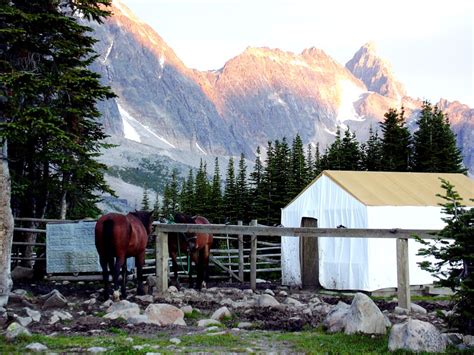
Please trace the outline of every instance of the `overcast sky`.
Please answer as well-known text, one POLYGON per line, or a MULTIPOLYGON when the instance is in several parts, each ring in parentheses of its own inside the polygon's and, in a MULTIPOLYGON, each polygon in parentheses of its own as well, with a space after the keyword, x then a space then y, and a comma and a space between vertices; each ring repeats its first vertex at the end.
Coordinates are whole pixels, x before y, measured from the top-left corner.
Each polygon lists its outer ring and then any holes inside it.
POLYGON ((299 53, 305 48, 314 47, 320 48, 344 65, 364 43, 371 41, 375 43, 379 55, 390 63, 397 79, 405 85, 409 96, 429 99, 434 103, 441 97, 452 101, 457 100, 474 107, 474 0, 400 0, 392 1, 370 0, 143 0, 121 0, 139 18, 153 27, 188 67, 203 70, 220 69, 227 60, 239 54, 248 46, 257 47, 264 46, 299 53))

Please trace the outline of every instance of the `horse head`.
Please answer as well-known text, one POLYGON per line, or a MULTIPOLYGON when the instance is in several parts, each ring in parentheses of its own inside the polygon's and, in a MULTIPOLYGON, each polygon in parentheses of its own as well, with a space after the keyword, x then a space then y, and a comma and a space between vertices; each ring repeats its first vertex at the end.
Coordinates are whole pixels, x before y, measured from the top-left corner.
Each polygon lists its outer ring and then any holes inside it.
POLYGON ((141 221, 145 228, 147 233, 147 235, 151 235, 152 229, 153 217, 154 211, 136 211, 134 212, 129 212, 136 217, 141 221))

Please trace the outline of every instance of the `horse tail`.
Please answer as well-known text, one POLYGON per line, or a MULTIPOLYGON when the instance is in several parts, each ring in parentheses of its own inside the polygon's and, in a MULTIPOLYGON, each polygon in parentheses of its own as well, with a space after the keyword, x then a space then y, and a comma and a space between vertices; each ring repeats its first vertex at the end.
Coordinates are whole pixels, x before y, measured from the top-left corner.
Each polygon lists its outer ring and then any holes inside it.
MULTIPOLYGON (((105 244, 105 245, 109 245, 112 246, 114 242, 113 236, 113 232, 114 222, 112 219, 109 219, 103 222, 103 237, 105 244)), ((113 255, 113 249, 112 247, 108 247, 107 249, 106 247, 106 254, 109 256, 113 255)))

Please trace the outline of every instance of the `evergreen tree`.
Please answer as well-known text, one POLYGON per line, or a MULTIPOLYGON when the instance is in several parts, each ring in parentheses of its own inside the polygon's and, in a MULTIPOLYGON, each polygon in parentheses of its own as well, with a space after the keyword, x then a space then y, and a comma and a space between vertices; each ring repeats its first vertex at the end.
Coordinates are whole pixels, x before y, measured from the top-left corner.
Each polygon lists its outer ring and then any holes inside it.
POLYGON ((256 150, 256 158, 253 170, 250 174, 249 181, 250 179, 250 184, 251 208, 250 219, 262 219, 265 214, 266 209, 266 205, 265 203, 266 199, 264 189, 264 168, 261 159, 261 151, 259 145, 256 150))
POLYGON ((223 199, 224 211, 226 220, 236 222, 236 193, 237 195, 236 188, 236 181, 235 176, 234 161, 232 156, 229 159, 227 171, 226 176, 226 180, 223 199))
POLYGON ((316 145, 315 152, 314 164, 314 168, 313 179, 320 175, 325 168, 326 170, 326 164, 323 156, 322 155, 321 157, 319 141, 316 145))
POLYGON ((300 136, 297 134, 293 141, 292 145, 291 156, 290 168, 289 187, 289 199, 293 198, 301 192, 306 185, 308 180, 307 173, 308 168, 307 167, 305 158, 304 153, 303 144, 300 136))
POLYGON ((449 121, 442 111, 436 106, 432 107, 428 101, 424 101, 417 123, 419 128, 414 134, 414 143, 413 170, 421 172, 435 172, 458 173, 463 173, 467 170, 463 167, 461 151, 456 147, 456 141, 455 136, 450 127, 449 121))
POLYGON ((0 3, 0 15, 2 23, 0 58, 0 81, 6 95, 2 95, 1 117, 5 117, 0 124, 0 136, 8 139, 11 162, 12 184, 12 206, 16 216, 42 217, 46 216, 74 218, 97 215, 99 211, 95 206, 101 192, 111 192, 103 178, 104 165, 96 161, 99 151, 106 146, 101 141, 106 137, 98 120, 100 114, 96 107, 97 101, 113 97, 110 89, 101 85, 99 75, 87 69, 96 57, 92 48, 95 40, 88 35, 89 28, 79 24, 74 14, 79 11, 87 19, 101 22, 103 18, 110 14, 103 5, 110 5, 110 1, 62 1, 60 6, 54 1, 21 0, 0 3))
POLYGON ((462 331, 474 335, 474 217, 474 209, 466 209, 461 196, 457 192, 452 184, 445 180, 441 179, 442 187, 445 191, 445 196, 437 195, 444 199, 443 210, 443 221, 447 224, 438 234, 443 240, 435 242, 419 241, 428 247, 419 250, 419 255, 434 257, 436 261, 426 261, 419 263, 422 269, 429 271, 438 279, 437 284, 443 287, 449 287, 455 292, 453 314, 449 320, 462 331), (454 239, 453 243, 447 243, 445 239, 454 239))
POLYGON ((250 213, 249 212, 250 207, 249 194, 249 189, 247 181, 247 173, 246 171, 247 167, 245 161, 245 157, 243 153, 240 155, 239 166, 235 184, 236 194, 236 205, 235 207, 237 220, 248 221, 250 213))
POLYGON ((160 212, 161 208, 160 207, 159 195, 160 194, 156 193, 154 205, 153 206, 154 216, 153 216, 155 220, 158 219, 160 212))
POLYGON ((166 184, 164 191, 163 200, 163 204, 161 210, 162 215, 166 218, 172 220, 173 216, 178 212, 179 208, 179 192, 178 188, 179 186, 178 175, 178 171, 175 169, 173 169, 171 177, 171 181, 166 184))
POLYGON ((207 168, 205 163, 201 160, 199 168, 197 174, 196 172, 194 203, 196 211, 196 214, 198 214, 206 216, 210 209, 209 202, 208 204, 209 199, 210 189, 209 182, 207 176, 207 168))
POLYGON ((210 195, 209 202, 211 207, 211 211, 209 217, 210 221, 214 223, 222 222, 224 220, 220 221, 222 205, 222 200, 221 179, 218 159, 216 156, 215 160, 214 173, 210 190, 210 195))
POLYGON ((141 206, 141 210, 148 211, 150 210, 150 203, 148 193, 148 189, 145 187, 143 192, 143 196, 141 206))
POLYGON ((316 171, 314 158, 313 157, 312 145, 308 143, 307 147, 306 158, 306 184, 307 184, 313 180, 315 176, 314 175, 315 171, 316 171))
POLYGON ((195 184, 193 170, 189 168, 188 178, 184 180, 181 190, 180 197, 180 208, 182 212, 194 215, 196 213, 195 200, 195 184))
POLYGON ((399 113, 396 109, 391 109, 386 113, 384 114, 385 120, 381 124, 381 128, 383 133, 382 144, 382 152, 383 170, 388 171, 398 171, 403 172, 409 170, 411 157, 411 137, 407 127, 405 126, 404 113, 403 107, 399 113))
POLYGON ((363 169, 370 171, 379 171, 383 170, 382 157, 382 141, 378 135, 378 131, 373 131, 372 127, 370 127, 369 132, 369 137, 366 143, 362 146, 363 156, 363 161, 362 163, 363 169))

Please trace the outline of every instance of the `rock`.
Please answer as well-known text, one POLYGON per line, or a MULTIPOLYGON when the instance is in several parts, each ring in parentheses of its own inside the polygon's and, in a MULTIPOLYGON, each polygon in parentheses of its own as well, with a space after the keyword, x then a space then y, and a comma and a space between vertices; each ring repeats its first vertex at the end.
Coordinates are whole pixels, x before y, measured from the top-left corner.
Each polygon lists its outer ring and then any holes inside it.
POLYGON ((468 348, 473 347, 474 347, 474 336, 472 335, 464 335, 463 340, 463 342, 468 348))
POLYGON ((16 320, 21 326, 26 327, 31 323, 33 322, 33 319, 30 317, 18 317, 20 316, 16 317, 16 320))
POLYGON ((67 303, 67 299, 56 289, 44 296, 41 296, 42 299, 46 299, 42 307, 42 309, 58 308, 62 308, 66 306, 68 302, 67 303))
POLYGON ((463 343, 463 335, 459 333, 443 333, 443 335, 446 339, 448 345, 453 345, 455 346, 463 343))
POLYGON ((208 327, 204 330, 207 332, 213 332, 221 329, 220 327, 216 326, 212 326, 208 327))
POLYGON ((87 349, 87 352, 95 353, 99 353, 108 351, 108 349, 103 347, 92 347, 87 349))
POLYGON ((171 338, 169 341, 174 344, 176 344, 176 345, 181 343, 181 340, 178 338, 171 338))
POLYGON ((278 295, 283 297, 287 297, 288 295, 288 293, 286 291, 282 290, 280 291, 279 291, 278 295))
POLYGON ((243 294, 246 295, 253 295, 254 293, 252 289, 245 289, 244 291, 243 289, 243 294))
POLYGON ((130 324, 136 325, 141 324, 146 324, 151 323, 146 315, 137 315, 135 316, 134 316, 127 318, 127 322, 130 324))
POLYGON ((140 296, 135 296, 135 299, 138 300, 139 300, 144 303, 153 303, 154 299, 152 295, 142 295, 140 296))
POLYGON ((314 297, 310 299, 309 303, 312 304, 318 305, 324 303, 319 297, 314 297))
POLYGON ((193 307, 189 305, 188 305, 181 307, 181 309, 185 315, 189 315, 193 313, 193 307))
POLYGON ((168 304, 150 304, 145 310, 145 314, 148 318, 151 323, 161 325, 161 326, 166 325, 174 324, 185 325, 184 319, 184 315, 183 311, 176 307, 168 304))
POLYGON ((56 315, 52 315, 50 319, 49 324, 51 324, 51 325, 56 323, 61 319, 56 315))
POLYGON ((24 327, 19 324, 20 323, 12 322, 7 328, 5 334, 5 338, 9 341, 11 341, 15 339, 20 336, 27 336, 27 337, 31 336, 31 333, 24 327))
POLYGON ((344 330, 345 324, 345 318, 350 308, 349 305, 341 301, 339 301, 329 312, 326 317, 323 323, 324 328, 326 328, 329 333, 339 332, 344 330))
POLYGON ((11 276, 12 280, 31 280, 34 276, 34 270, 31 268, 29 268, 21 266, 16 266, 11 273, 11 276))
POLYGON ((212 314, 211 319, 219 320, 220 321, 226 318, 230 318, 232 316, 231 313, 228 308, 224 306, 225 307, 222 307, 217 310, 212 314))
POLYGON ((401 315, 407 315, 411 312, 408 309, 397 306, 396 306, 394 310, 394 314, 401 315))
POLYGON ((124 300, 114 303, 106 310, 107 314, 103 318, 112 319, 122 318, 127 319, 136 316, 140 314, 140 309, 138 304, 130 302, 126 300, 124 300))
POLYGON ((411 311, 414 313, 422 314, 426 314, 428 313, 426 309, 414 303, 411 303, 411 311))
POLYGON ((44 345, 40 343, 34 342, 36 343, 30 343, 30 344, 26 346, 26 349, 33 352, 42 352, 48 350, 47 346, 44 345))
POLYGON ((303 303, 293 298, 289 297, 287 297, 284 301, 283 303, 286 304, 295 306, 299 307, 303 306, 303 303))
POLYGON ((33 321, 38 322, 39 322, 41 318, 41 314, 39 311, 33 310, 27 307, 23 308, 23 309, 28 316, 32 318, 33 321))
POLYGON ((266 289, 264 292, 264 294, 269 294, 267 295, 275 296, 275 293, 270 289, 266 289))
POLYGON ((53 311, 52 314, 53 316, 57 316, 60 320, 69 320, 73 319, 73 317, 69 312, 63 311, 53 311))
POLYGON ((168 288, 168 292, 173 293, 177 293, 178 291, 178 289, 174 286, 169 286, 168 288))
POLYGON ((391 330, 390 334, 388 347, 390 351, 395 351, 399 349, 412 351, 415 352, 444 352, 446 349, 447 341, 436 328, 436 327, 429 323, 414 319, 408 319, 406 322, 394 325, 391 330))
POLYGON ((347 334, 361 333, 370 334, 385 334, 386 330, 385 319, 383 314, 373 301, 366 295, 362 293, 356 293, 348 312, 344 332, 347 334))
POLYGON ((206 335, 213 336, 224 335, 228 332, 224 331, 219 331, 221 332, 211 332, 206 335))
POLYGON ((8 320, 8 314, 5 308, 1 307, 0 308, 0 329, 4 329, 2 328, 7 324, 8 320))
POLYGON ((280 304, 274 297, 268 294, 262 294, 264 295, 260 295, 257 299, 256 305, 260 307, 272 307, 279 306, 280 304))
POLYGON ((23 289, 16 289, 11 292, 11 293, 19 296, 25 296, 27 295, 27 291, 23 289))
POLYGON ((256 283, 266 283, 269 281, 265 281, 267 280, 257 278, 256 281, 256 283))
POLYGON ((207 327, 215 325, 221 325, 221 322, 217 320, 213 319, 201 319, 203 320, 199 320, 197 326, 200 327, 207 327))
POLYGON ((253 327, 253 324, 249 322, 242 322, 238 323, 237 327, 241 329, 248 329, 253 327))

